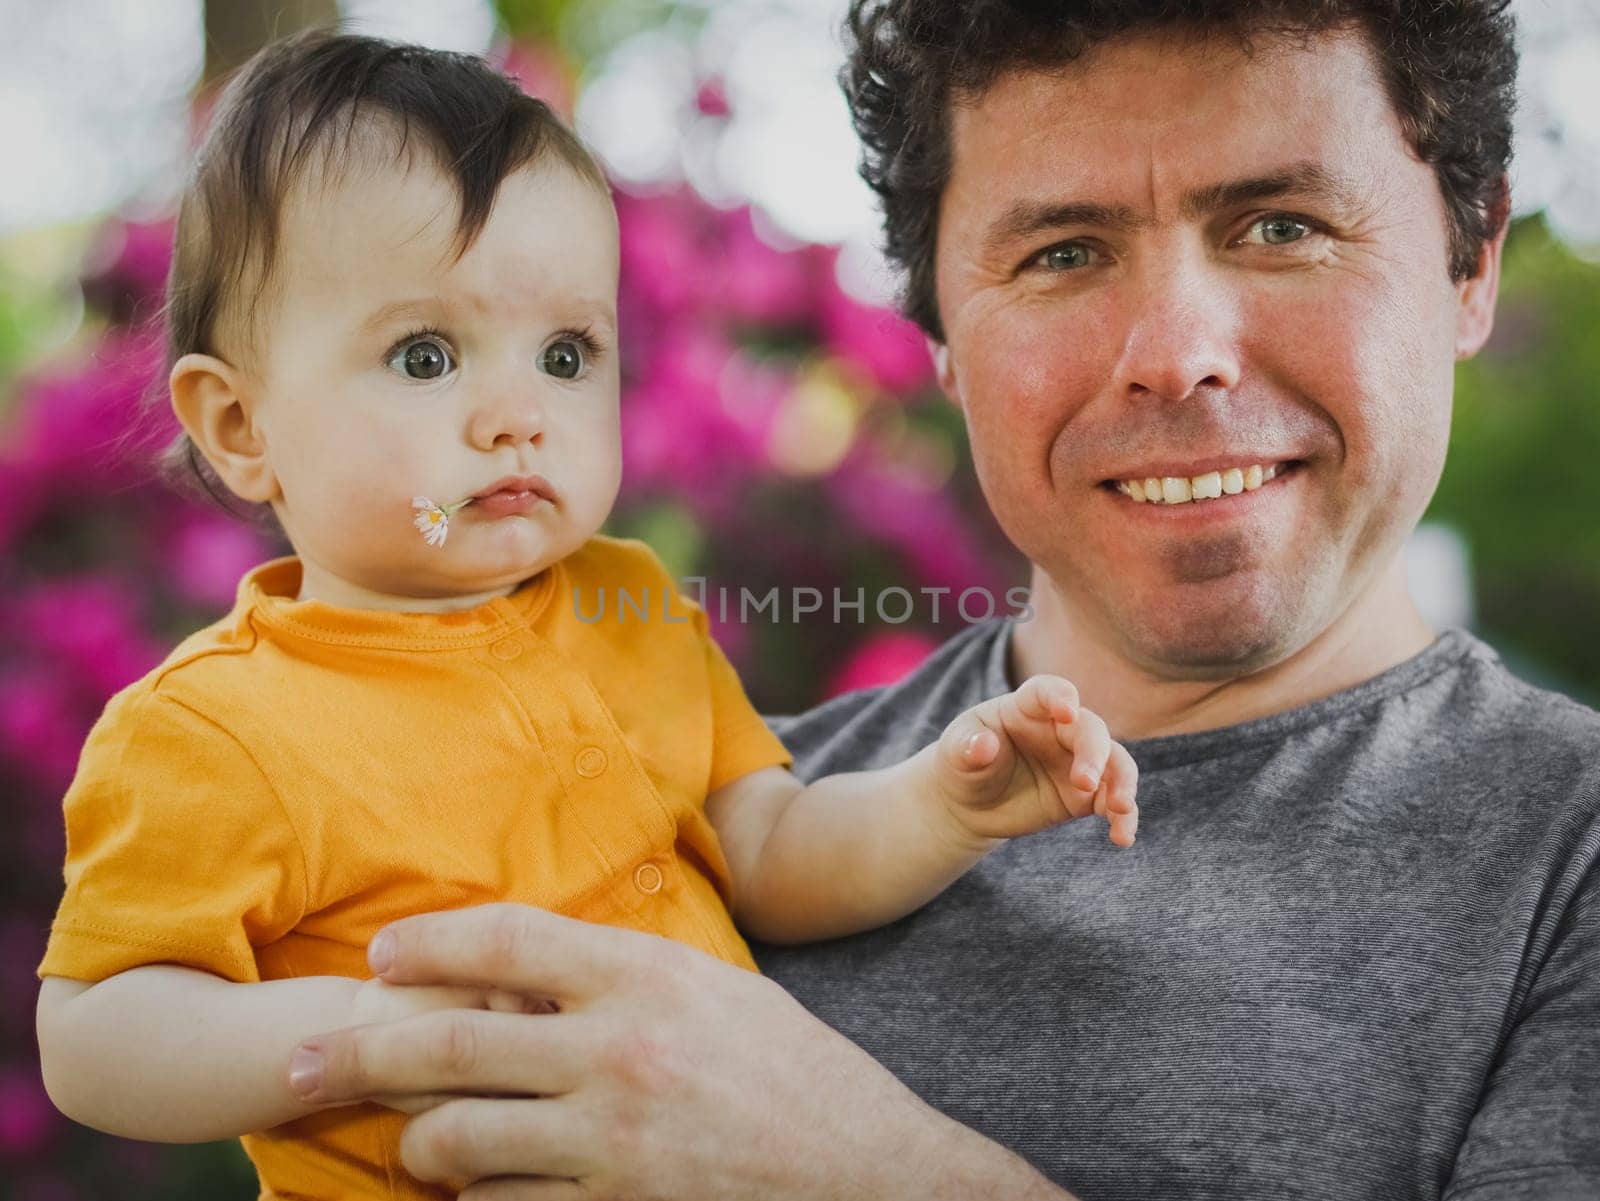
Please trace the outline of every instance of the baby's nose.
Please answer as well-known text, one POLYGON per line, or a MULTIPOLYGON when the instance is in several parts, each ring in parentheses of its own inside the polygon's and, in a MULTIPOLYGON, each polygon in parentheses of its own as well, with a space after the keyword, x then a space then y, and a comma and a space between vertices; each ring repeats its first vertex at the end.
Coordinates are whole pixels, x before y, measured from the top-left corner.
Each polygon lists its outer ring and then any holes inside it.
POLYGON ((476 445, 486 449, 505 444, 536 443, 542 438, 544 423, 542 407, 537 400, 526 394, 501 393, 480 407, 473 415, 470 432, 471 441, 476 445))

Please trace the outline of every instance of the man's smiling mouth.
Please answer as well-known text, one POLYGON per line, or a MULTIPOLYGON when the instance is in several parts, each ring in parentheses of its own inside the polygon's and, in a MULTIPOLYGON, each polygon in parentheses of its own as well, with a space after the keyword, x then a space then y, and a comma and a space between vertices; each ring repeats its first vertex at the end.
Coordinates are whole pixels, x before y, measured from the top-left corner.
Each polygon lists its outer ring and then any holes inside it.
POLYGON ((1232 496, 1257 490, 1267 483, 1301 465, 1301 459, 1236 465, 1191 476, 1154 475, 1137 478, 1103 481, 1102 487, 1117 491, 1138 503, 1177 505, 1232 496))

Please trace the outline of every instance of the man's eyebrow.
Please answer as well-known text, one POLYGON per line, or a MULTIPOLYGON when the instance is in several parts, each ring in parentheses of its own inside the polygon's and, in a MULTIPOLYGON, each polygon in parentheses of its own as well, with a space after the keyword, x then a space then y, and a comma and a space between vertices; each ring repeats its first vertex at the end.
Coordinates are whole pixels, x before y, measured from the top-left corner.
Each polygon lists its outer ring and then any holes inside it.
POLYGON ((984 238, 985 247, 991 252, 997 252, 1016 242, 1030 240, 1038 235, 1070 227, 1090 226, 1120 230, 1129 230, 1149 226, 1149 220, 1137 215, 1131 207, 1088 203, 1055 203, 1032 201, 1018 201, 1010 206, 990 227, 984 238))
POLYGON ((1344 208, 1351 203, 1352 190, 1346 181, 1315 162, 1300 162, 1265 175, 1212 185, 1186 193, 1179 207, 1186 218, 1194 219, 1222 209, 1250 202, 1292 194, 1331 203, 1344 208))
MULTIPOLYGON (((1180 213, 1189 221, 1231 206, 1288 195, 1300 195, 1345 206, 1350 203, 1350 190, 1343 180, 1315 162, 1300 162, 1264 175, 1213 184, 1186 192, 1180 200, 1180 213)), ((983 240, 990 251, 1000 251, 1011 244, 1062 228, 1090 226, 1125 231, 1148 228, 1153 222, 1129 206, 1096 203, 1019 201, 1008 208, 990 227, 983 240)))

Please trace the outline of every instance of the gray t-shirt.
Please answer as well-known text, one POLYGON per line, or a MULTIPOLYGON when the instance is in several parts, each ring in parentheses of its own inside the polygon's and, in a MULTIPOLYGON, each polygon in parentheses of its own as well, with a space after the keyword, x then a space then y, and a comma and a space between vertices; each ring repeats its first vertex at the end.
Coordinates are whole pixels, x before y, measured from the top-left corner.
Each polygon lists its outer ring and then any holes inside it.
MULTIPOLYGON (((1600 713, 1514 678, 1484 642, 1453 629, 1417 656, 1343 693, 1234 727, 1127 743, 1141 770, 1141 822, 1134 848, 1115 847, 1102 820, 1081 820, 1005 844, 923 910, 886 928, 804 948, 755 947, 761 968, 818 1016, 866 1049, 936 1108, 1019 1153, 1084 1201, 1401 1199, 1594 1201, 1600 1193, 1600 713)), ((842 697, 798 717, 772 719, 805 777, 892 764, 928 742, 963 708, 1007 689, 1008 622, 990 622, 961 632, 902 684, 842 697)))

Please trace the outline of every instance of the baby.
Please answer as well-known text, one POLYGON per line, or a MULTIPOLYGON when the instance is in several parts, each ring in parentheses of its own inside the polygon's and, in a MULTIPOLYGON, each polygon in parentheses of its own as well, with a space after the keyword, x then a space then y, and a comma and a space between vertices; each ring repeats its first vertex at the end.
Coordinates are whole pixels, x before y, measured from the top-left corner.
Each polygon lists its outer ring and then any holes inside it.
POLYGON ((478 59, 322 32, 286 40, 257 55, 223 95, 182 203, 169 294, 172 405, 203 464, 239 499, 271 507, 297 553, 249 572, 229 616, 184 641, 155 671, 114 697, 89 737, 66 802, 66 889, 41 967, 38 1030, 45 1080, 54 1103, 74 1120, 125 1137, 178 1143, 241 1136, 269 1198, 444 1198, 399 1167, 398 1141, 408 1103, 315 1108, 290 1091, 287 1064, 298 1042, 321 1031, 444 1007, 538 1009, 541 999, 382 984, 366 969, 365 946, 385 923, 418 912, 507 900, 665 935, 755 970, 739 930, 766 941, 824 940, 892 921, 926 903, 1003 840, 1093 813, 1108 820, 1113 843, 1134 841, 1136 768, 1064 679, 1041 676, 960 716, 935 743, 899 766, 800 784, 692 605, 645 545, 599 535, 619 487, 617 227, 606 183, 588 153, 548 111, 478 59), (671 602, 644 615, 618 601, 648 594, 671 602))

